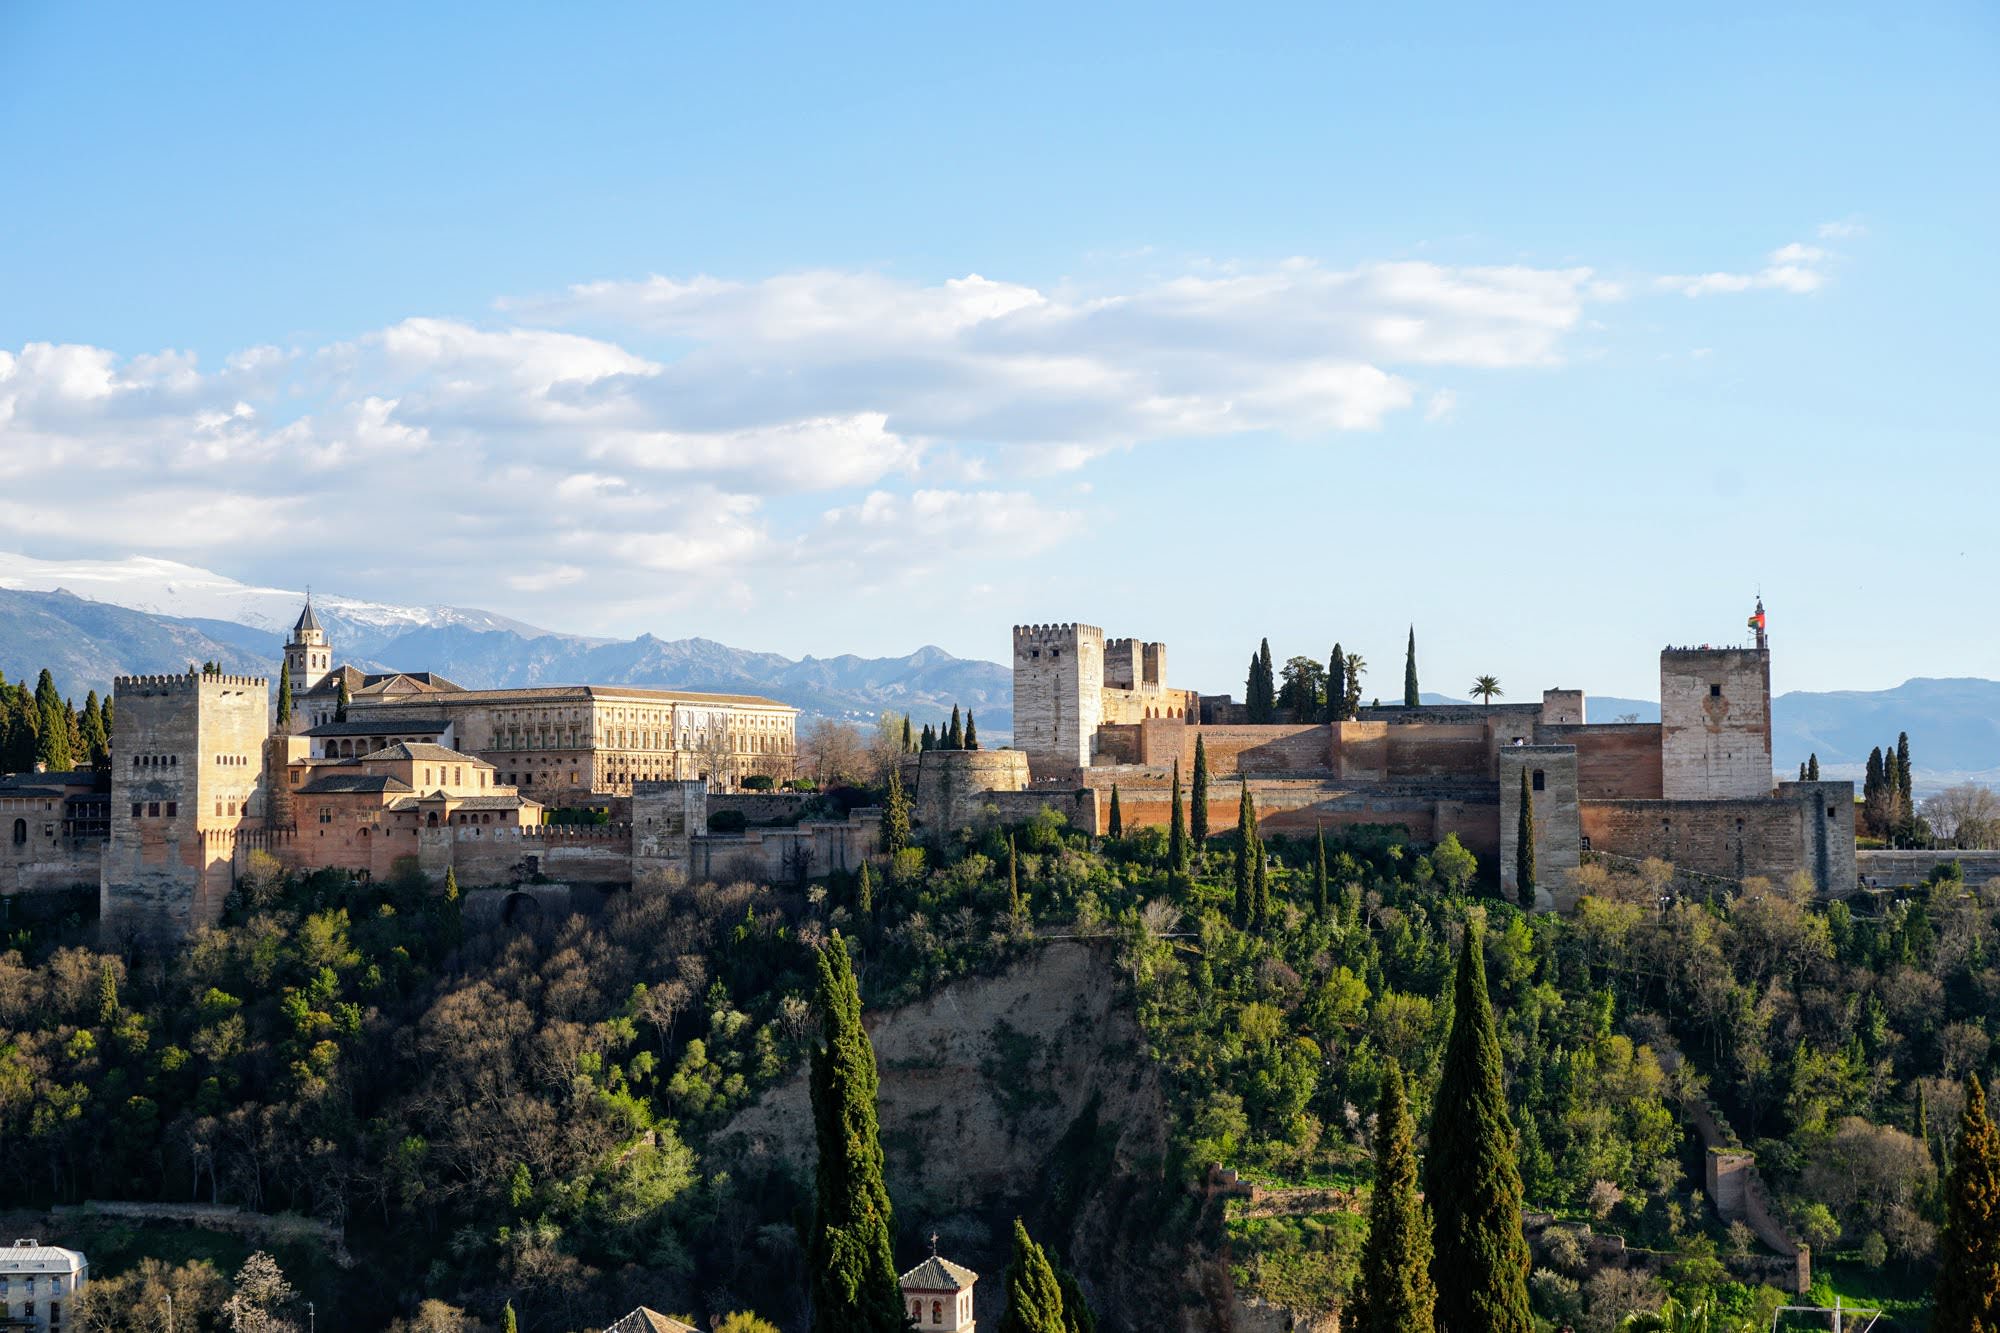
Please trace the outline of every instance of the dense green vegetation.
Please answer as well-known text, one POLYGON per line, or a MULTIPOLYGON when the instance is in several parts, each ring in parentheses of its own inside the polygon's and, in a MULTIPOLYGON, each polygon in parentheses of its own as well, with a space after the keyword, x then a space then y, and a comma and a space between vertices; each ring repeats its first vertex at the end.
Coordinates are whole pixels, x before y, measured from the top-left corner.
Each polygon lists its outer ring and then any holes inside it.
MULTIPOLYGON (((817 950, 841 931, 866 1005, 888 1007, 1033 948, 1037 930, 1108 939, 1166 1091, 1171 1146, 1159 1192, 1157 1235, 1221 1260, 1237 1292, 1323 1309, 1345 1301, 1359 1272, 1377 1124, 1391 1066, 1403 1071, 1417 1150, 1428 1151, 1455 1025, 1454 957, 1472 937, 1490 1005, 1490 1049, 1525 1207, 1623 1239, 1643 1261, 1628 1273, 1594 1264, 1575 1229, 1542 1232, 1528 1284, 1536 1326, 1601 1329, 1674 1293, 1732 1327, 1771 1304, 1752 1237, 1715 1221, 1678 1105, 1705 1089, 1758 1158, 1779 1209, 1813 1243, 1828 1283, 1895 1294, 1907 1328, 1922 1318, 1947 1210, 1941 1186, 1971 1077, 1991 1082, 2000 1027, 2000 890, 1945 878, 1915 894, 1822 907, 1800 887, 1749 883, 1729 901, 1674 899, 1665 866, 1625 875, 1586 865, 1576 914, 1532 917, 1479 890, 1493 875, 1453 840, 1426 848, 1387 828, 1304 841, 1227 832, 1177 853, 1166 828, 1093 843, 1048 813, 1021 826, 922 842, 888 816, 906 844, 868 870, 794 893, 759 886, 613 894, 599 913, 471 929, 454 895, 410 872, 383 883, 253 874, 218 928, 171 955, 106 956, 59 928, 17 932, 0 961, 0 1188, 21 1209, 91 1198, 213 1201, 331 1221, 387 1280, 356 1285, 287 1260, 285 1270, 326 1319, 361 1328, 457 1307, 494 1324, 509 1300, 528 1332, 593 1326, 644 1301, 705 1317, 744 1308, 802 1327, 813 1183, 786 1163, 729 1171, 708 1149, 713 1132, 768 1085, 802 1066, 826 1018, 817 950), (1207 1188, 1216 1167, 1276 1191, 1259 1210, 1207 1188)), ((184 1329, 219 1316, 185 1308, 184 1329)))

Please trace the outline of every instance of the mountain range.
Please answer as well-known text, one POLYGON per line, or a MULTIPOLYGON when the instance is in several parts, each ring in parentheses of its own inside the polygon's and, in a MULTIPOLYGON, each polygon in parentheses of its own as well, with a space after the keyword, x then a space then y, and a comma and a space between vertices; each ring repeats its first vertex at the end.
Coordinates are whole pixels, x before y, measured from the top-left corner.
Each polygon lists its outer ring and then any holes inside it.
MULTIPOLYGON (((610 639, 558 633, 479 609, 378 603, 319 592, 312 603, 340 658, 366 670, 433 670, 471 689, 582 682, 768 695, 813 715, 867 723, 886 710, 909 712, 918 723, 947 715, 954 704, 972 709, 989 740, 1011 738, 1012 687, 1010 666, 954 656, 929 645, 902 657, 783 657, 695 637, 610 639)), ((247 585, 196 567, 159 560, 45 562, 0 552, 0 670, 16 681, 47 667, 67 694, 107 690, 115 674, 182 671, 191 663, 215 659, 229 672, 271 674, 304 596, 301 591, 247 585)), ((1789 692, 1773 700, 1774 763, 1782 775, 1817 753, 1825 776, 1858 779, 1870 749, 1909 732, 1921 791, 1966 779, 2000 787, 2000 681, 1916 678, 1884 691, 1789 692)), ((1658 721, 1657 701, 1591 696, 1590 719, 1658 721)), ((1424 702, 1465 702, 1425 693, 1424 702)))

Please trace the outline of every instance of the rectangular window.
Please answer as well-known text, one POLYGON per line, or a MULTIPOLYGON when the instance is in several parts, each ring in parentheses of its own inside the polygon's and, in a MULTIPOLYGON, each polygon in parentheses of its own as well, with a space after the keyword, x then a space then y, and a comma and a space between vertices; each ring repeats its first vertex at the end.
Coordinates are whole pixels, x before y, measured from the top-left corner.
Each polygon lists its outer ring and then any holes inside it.
POLYGON ((1534 770, 1532 776, 1532 789, 1535 791, 1541 791, 1545 789, 1545 772, 1542 770, 1534 770))
POLYGON ((219 798, 215 803, 215 817, 222 817, 223 813, 223 803, 219 798))
POLYGON ((1720 684, 1716 683, 1711 683, 1709 689, 1710 697, 1720 697, 1722 692, 1720 684))
POLYGON ((153 818, 159 817, 160 811, 160 802, 147 802, 147 816, 153 818))
POLYGON ((132 817, 135 819, 142 817, 143 813, 143 804, 135 801, 132 805, 132 817))
POLYGON ((168 801, 166 805, 165 815, 169 818, 173 818, 177 816, 177 802, 168 801))

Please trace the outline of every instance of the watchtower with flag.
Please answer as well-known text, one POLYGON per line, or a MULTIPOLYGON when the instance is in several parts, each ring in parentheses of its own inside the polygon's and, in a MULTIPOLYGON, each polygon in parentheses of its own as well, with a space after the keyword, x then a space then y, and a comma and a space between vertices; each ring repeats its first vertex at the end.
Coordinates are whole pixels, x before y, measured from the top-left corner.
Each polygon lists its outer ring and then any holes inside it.
POLYGON ((1660 667, 1662 795, 1666 801, 1704 801, 1769 798, 1777 785, 1772 763, 1770 664, 1765 611, 1760 595, 1746 624, 1755 633, 1754 647, 1670 647, 1662 651, 1660 667))

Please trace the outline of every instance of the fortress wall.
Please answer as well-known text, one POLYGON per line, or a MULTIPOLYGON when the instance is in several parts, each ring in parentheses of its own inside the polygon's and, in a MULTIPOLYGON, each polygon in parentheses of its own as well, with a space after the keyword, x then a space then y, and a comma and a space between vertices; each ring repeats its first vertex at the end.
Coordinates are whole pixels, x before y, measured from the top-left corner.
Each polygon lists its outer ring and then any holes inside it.
POLYGON ((1142 762, 1168 768, 1178 757, 1185 780, 1192 777, 1196 739, 1202 740, 1211 779, 1239 772, 1262 773, 1331 772, 1328 727, 1324 724, 1287 724, 1192 727, 1166 718, 1140 724, 1143 738, 1142 762))
POLYGON ((1762 649, 1669 649, 1660 654, 1663 796, 1677 800, 1752 798, 1769 795, 1773 788, 1769 668, 1769 652, 1762 649))
POLYGON ((1803 851, 1805 840, 1797 805, 1772 801, 1585 801, 1580 804, 1581 825, 1592 849, 1636 858, 1655 857, 1700 873, 1738 879, 1754 872, 1778 880, 1807 867, 1803 851))
POLYGON ((1523 773, 1530 775, 1536 888, 1535 905, 1538 910, 1566 910, 1575 905, 1574 871, 1581 865, 1577 751, 1566 745, 1504 747, 1499 753, 1499 867, 1502 895, 1518 901, 1519 887, 1517 860, 1523 773), (1539 777, 1540 790, 1533 789, 1533 779, 1539 777))
POLYGON ((987 801, 986 792, 1016 792, 1028 786, 1030 776, 1028 755, 1019 749, 969 751, 941 750, 926 751, 917 756, 917 777, 912 798, 912 817, 917 826, 932 830, 960 828, 976 823, 987 801))
MULTIPOLYGON (((1025 822, 1046 806, 1064 815, 1070 827, 1095 835, 1103 835, 1108 825, 1109 789, 1078 788, 1039 788, 1014 792, 986 793, 985 804, 993 808, 995 820, 1004 824, 1025 822)), ((1169 803, 1167 790, 1162 788, 1157 800, 1162 826, 1166 822, 1169 803)), ((1128 828, 1137 827, 1132 821, 1121 789, 1121 814, 1128 828)))
POLYGON ((800 792, 723 792, 710 790, 707 795, 707 812, 711 815, 724 811, 740 811, 750 824, 796 823, 811 796, 800 792))
POLYGON ((1961 851, 1942 849, 1938 850, 1863 850, 1856 853, 1858 875, 1868 886, 1883 888, 1908 887, 1924 883, 1937 866, 1958 862, 1968 884, 1981 884, 2000 878, 2000 851, 1961 851))
POLYGON ((1535 743, 1573 746, 1577 754, 1579 792, 1584 799, 1658 800, 1662 797, 1661 732, 1660 724, 1594 724, 1586 725, 1546 725, 1536 728, 1535 743))
POLYGON ((1389 727, 1386 738, 1388 771, 1391 779, 1434 778, 1491 778, 1493 771, 1492 746, 1487 725, 1452 724, 1448 725, 1408 724, 1389 727))

